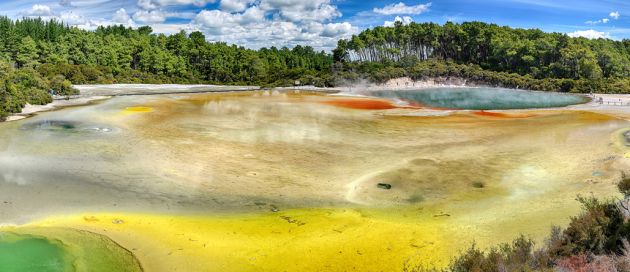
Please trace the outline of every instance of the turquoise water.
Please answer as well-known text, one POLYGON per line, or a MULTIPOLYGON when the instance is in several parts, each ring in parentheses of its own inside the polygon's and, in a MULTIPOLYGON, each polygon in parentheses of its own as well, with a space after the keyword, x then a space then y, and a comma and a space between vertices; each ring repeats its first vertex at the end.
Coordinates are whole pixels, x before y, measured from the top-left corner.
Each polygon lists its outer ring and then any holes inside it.
POLYGON ((68 266, 64 258, 64 251, 61 245, 59 245, 45 239, 29 236, 24 236, 7 233, 0 233, 0 271, 7 272, 59 272, 68 271, 68 266))
POLYGON ((426 106, 441 108, 479 110, 512 109, 541 108, 562 107, 575 104, 586 103, 588 99, 578 95, 544 92, 525 91, 519 90, 496 88, 430 88, 432 89, 393 91, 378 91, 370 92, 371 95, 379 97, 394 99, 398 99, 416 103, 426 106))

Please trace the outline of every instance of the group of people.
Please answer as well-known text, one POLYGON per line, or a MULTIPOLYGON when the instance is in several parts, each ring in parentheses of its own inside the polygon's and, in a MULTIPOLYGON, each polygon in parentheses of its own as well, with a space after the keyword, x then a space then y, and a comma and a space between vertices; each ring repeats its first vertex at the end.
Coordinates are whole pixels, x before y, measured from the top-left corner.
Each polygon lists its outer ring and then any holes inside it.
POLYGON ((604 98, 600 96, 598 97, 596 96, 592 93, 589 94, 589 95, 595 103, 602 104, 607 103, 605 104, 620 105, 620 106, 629 105, 630 107, 630 101, 624 103, 624 99, 621 98, 609 99, 605 101, 604 102, 604 98))

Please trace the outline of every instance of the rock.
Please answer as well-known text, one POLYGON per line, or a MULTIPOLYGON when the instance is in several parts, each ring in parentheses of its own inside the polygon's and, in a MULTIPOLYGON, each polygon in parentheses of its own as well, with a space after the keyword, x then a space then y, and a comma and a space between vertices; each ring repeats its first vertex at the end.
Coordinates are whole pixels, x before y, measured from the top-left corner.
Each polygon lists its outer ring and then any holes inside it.
POLYGON ((271 211, 274 212, 279 212, 279 209, 274 205, 269 206, 271 207, 271 211))
POLYGON ((122 224, 125 222, 121 219, 115 219, 111 222, 114 224, 122 224))
POLYGON ((379 183, 378 182, 377 187, 381 189, 389 190, 393 187, 392 186, 391 184, 383 183, 379 183))
POLYGON ((619 201, 617 206, 618 206, 622 214, 625 219, 629 219, 630 217, 630 198, 626 198, 624 199, 619 201))

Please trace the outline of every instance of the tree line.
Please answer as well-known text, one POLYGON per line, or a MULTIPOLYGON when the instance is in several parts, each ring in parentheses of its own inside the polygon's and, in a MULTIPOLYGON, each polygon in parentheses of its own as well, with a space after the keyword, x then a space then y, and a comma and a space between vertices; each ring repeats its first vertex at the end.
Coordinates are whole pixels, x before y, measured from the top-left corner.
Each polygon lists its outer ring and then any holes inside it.
POLYGON ((393 27, 377 27, 366 30, 348 40, 339 40, 337 48, 333 51, 335 62, 345 63, 343 70, 378 80, 388 79, 387 74, 383 71, 399 68, 408 76, 414 76, 413 70, 421 70, 424 64, 417 64, 426 61, 448 62, 455 64, 478 67, 480 71, 501 73, 493 76, 499 80, 498 85, 511 86, 509 77, 533 82, 519 87, 536 89, 536 85, 556 85, 550 90, 611 92, 616 91, 630 91, 627 79, 630 75, 630 40, 616 41, 609 39, 597 39, 573 38, 561 33, 546 33, 537 29, 518 29, 480 22, 466 22, 461 24, 448 22, 443 25, 432 23, 412 23, 405 25, 399 22, 393 27), (565 84, 564 88, 558 88, 557 81, 565 84), (506 78, 506 84, 499 79, 506 78), (617 86, 608 90, 613 85, 617 86))
POLYGON ((67 95, 75 92, 68 84, 105 83, 188 83, 245 84, 269 86, 303 84, 331 85, 329 77, 333 61, 331 55, 308 46, 297 46, 291 49, 274 47, 255 50, 219 42, 208 42, 201 32, 186 33, 182 32, 172 35, 154 34, 150 27, 145 26, 134 29, 120 25, 100 27, 93 32, 67 26, 56 20, 45 21, 39 18, 26 18, 14 21, 6 17, 0 17, 0 67, 4 67, 6 71, 0 78, 4 85, 0 94, 0 118, 10 113, 19 112, 25 103, 44 103, 50 100, 50 94, 67 95), (24 87, 16 75, 28 76, 33 86, 24 87), (31 92, 37 88, 37 95, 31 92))
POLYGON ((94 31, 82 30, 55 20, 45 21, 39 18, 25 18, 17 21, 0 16, 0 119, 10 113, 19 112, 25 103, 47 103, 53 94, 64 95, 76 93, 71 84, 102 83, 177 83, 240 84, 271 86, 313 85, 320 86, 334 86, 365 78, 378 82, 402 76, 418 79, 460 77, 477 84, 539 90, 583 92, 630 92, 630 40, 623 40, 572 38, 565 34, 549 33, 534 29, 516 29, 478 22, 437 24, 431 23, 396 24, 392 27, 378 27, 366 30, 348 40, 341 40, 331 54, 308 46, 296 46, 292 49, 271 47, 254 50, 221 42, 208 42, 202 32, 178 33, 173 35, 155 34, 148 25, 134 29, 120 25, 99 27, 94 31))

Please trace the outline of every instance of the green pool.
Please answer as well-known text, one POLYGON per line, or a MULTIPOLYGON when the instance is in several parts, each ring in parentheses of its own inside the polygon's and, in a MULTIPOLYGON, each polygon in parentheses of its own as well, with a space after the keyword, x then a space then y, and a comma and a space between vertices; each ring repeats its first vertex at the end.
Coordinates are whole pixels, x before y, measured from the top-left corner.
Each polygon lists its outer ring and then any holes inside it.
POLYGON ((498 88, 436 88, 416 90, 378 91, 368 93, 374 96, 393 99, 398 99, 431 107, 457 109, 478 110, 524 109, 531 108, 544 108, 561 107, 588 102, 588 98, 578 95, 548 92, 529 91, 498 88))
POLYGON ((71 271, 71 261, 66 254, 62 244, 42 238, 28 235, 20 235, 9 233, 0 233, 0 271, 7 272, 22 272, 26 271, 39 272, 58 272, 71 271))

